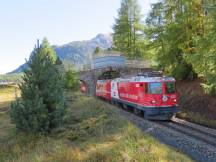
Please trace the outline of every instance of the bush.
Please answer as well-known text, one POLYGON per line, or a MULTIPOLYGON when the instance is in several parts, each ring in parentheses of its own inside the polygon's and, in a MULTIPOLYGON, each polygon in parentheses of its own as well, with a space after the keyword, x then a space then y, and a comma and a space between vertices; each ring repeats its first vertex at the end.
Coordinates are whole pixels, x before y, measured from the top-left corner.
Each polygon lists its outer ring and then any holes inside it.
POLYGON ((28 69, 25 70, 23 78, 23 81, 20 86, 21 93, 21 97, 11 104, 11 121, 15 124, 18 131, 31 132, 35 133, 38 132, 43 133, 50 132, 54 128, 58 127, 63 121, 64 116, 65 112, 65 102, 63 94, 63 80, 61 75, 56 65, 55 53, 48 43, 45 39, 42 44, 36 48, 33 51, 28 62, 28 69))
POLYGON ((66 89, 73 90, 77 90, 79 86, 79 80, 75 71, 71 69, 70 69, 66 71, 64 77, 64 85, 66 89))
POLYGON ((216 96, 216 83, 206 83, 204 84, 203 82, 202 86, 206 94, 208 94, 212 96, 216 96))
POLYGON ((188 64, 184 62, 182 63, 177 64, 174 68, 173 68, 171 73, 173 77, 174 76, 177 79, 181 80, 184 79, 191 79, 191 80, 197 77, 197 75, 194 71, 192 65, 188 64))

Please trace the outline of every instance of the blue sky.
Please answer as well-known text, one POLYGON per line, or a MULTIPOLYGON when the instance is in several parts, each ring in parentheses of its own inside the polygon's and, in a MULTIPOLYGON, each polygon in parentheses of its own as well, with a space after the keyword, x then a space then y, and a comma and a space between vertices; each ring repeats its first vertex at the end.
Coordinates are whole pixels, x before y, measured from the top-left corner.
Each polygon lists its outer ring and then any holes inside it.
MULTIPOLYGON (((43 37, 47 37, 51 44, 61 45, 76 40, 87 40, 93 38, 99 33, 108 33, 112 32, 112 26, 114 23, 114 19, 117 15, 117 11, 120 6, 120 0, 0 0, 0 74, 13 70, 25 62, 25 59, 28 59, 29 55, 32 50, 37 39, 42 39, 43 37)), ((142 14, 145 16, 150 9, 150 4, 155 2, 158 0, 138 0, 142 8, 142 14)))

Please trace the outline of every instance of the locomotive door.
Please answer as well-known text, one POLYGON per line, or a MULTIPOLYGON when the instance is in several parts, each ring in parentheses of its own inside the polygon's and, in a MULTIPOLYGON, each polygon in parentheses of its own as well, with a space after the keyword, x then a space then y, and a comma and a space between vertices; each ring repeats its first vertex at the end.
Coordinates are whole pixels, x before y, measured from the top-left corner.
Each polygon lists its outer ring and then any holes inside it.
POLYGON ((114 98, 119 99, 118 89, 117 84, 117 80, 112 80, 111 83, 111 97, 114 98))

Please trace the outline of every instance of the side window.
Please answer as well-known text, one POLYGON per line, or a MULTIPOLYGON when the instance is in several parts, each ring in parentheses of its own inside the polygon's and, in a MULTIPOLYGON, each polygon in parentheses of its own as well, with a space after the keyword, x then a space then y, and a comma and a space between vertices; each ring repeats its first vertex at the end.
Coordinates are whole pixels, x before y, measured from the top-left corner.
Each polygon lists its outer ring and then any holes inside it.
POLYGON ((169 94, 175 93, 176 91, 175 83, 173 82, 166 82, 166 93, 169 94))

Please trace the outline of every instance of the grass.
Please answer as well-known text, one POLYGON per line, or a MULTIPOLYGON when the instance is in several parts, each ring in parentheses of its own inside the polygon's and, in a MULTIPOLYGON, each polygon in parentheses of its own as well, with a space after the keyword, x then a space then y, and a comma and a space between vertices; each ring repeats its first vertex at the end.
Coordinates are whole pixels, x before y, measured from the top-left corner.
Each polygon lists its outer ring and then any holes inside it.
POLYGON ((12 100, 13 102, 13 99, 14 101, 16 94, 18 98, 20 94, 20 93, 18 89, 16 87, 12 86, 0 86, 0 111, 3 107, 4 110, 7 106, 8 108, 12 100))
POLYGON ((45 136, 17 133, 15 131, 14 125, 10 124, 9 114, 6 112, 0 114, 0 120, 1 124, 0 129, 0 161, 11 162, 119 162, 123 161, 134 162, 167 162, 171 161, 180 162, 193 161, 185 155, 172 148, 162 144, 150 136, 145 134, 132 124, 126 119, 120 115, 120 111, 117 108, 91 97, 84 96, 80 94, 68 94, 67 98, 72 98, 68 103, 68 112, 65 119, 65 124, 60 128, 54 130, 50 136, 45 136))

